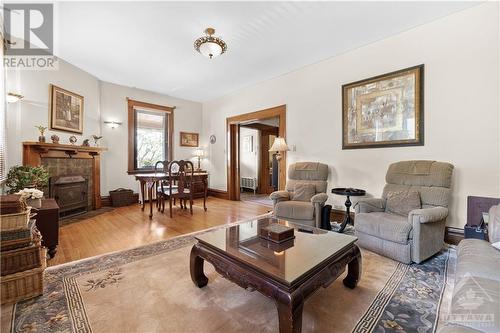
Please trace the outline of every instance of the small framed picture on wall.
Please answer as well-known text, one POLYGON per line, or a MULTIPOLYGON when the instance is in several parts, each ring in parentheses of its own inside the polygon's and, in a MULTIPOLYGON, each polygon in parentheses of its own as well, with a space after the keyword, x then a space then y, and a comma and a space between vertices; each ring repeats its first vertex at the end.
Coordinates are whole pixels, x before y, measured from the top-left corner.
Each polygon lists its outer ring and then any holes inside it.
POLYGON ((197 133, 184 132, 180 132, 180 146, 185 147, 198 147, 199 145, 199 134, 197 133))

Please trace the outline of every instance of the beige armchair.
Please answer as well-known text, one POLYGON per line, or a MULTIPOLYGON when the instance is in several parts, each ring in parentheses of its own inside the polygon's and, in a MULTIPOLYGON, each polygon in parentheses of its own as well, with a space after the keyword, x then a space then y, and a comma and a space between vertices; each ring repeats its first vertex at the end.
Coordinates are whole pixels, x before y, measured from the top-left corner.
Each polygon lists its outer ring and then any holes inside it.
POLYGON ((453 170, 453 164, 433 161, 404 161, 391 164, 386 175, 386 182, 381 199, 370 198, 358 201, 355 207, 355 230, 359 245, 369 250, 405 263, 415 262, 419 263, 440 251, 443 245, 446 219, 448 215, 448 208, 451 192, 450 188, 453 170), (407 208, 408 214, 394 213, 394 199, 396 204, 407 208), (409 201, 417 202, 418 206, 412 209, 409 201), (390 203, 393 207, 388 207, 388 196, 392 197, 390 203), (413 200, 406 197, 410 192, 413 196, 413 200), (397 195, 403 196, 398 201, 397 195))
POLYGON ((298 162, 289 166, 288 171, 288 180, 286 184, 285 191, 276 191, 271 193, 270 197, 273 202, 275 217, 285 219, 291 222, 312 226, 320 227, 321 223, 321 212, 324 205, 328 198, 326 193, 328 173, 328 165, 315 162, 298 162))

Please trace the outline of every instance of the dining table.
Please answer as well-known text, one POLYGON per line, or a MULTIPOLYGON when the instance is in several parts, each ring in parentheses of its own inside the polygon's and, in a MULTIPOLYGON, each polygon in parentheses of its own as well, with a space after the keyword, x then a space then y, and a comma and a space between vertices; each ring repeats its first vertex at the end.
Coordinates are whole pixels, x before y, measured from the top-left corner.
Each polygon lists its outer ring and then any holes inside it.
MULTIPOLYGON (((135 174, 135 179, 140 182, 141 200, 141 208, 144 212, 145 207, 146 195, 149 201, 150 210, 149 214, 149 218, 152 219, 153 215, 153 194, 157 195, 156 194, 156 189, 161 181, 171 180, 175 181, 179 177, 178 174, 173 173, 170 175, 166 172, 153 172, 149 173, 143 173, 135 174)), ((203 208, 207 212, 206 201, 208 193, 208 173, 203 171, 204 172, 196 172, 196 170, 193 174, 193 188, 197 183, 202 184, 203 188, 203 208)), ((184 176, 189 178, 189 176, 184 176)))

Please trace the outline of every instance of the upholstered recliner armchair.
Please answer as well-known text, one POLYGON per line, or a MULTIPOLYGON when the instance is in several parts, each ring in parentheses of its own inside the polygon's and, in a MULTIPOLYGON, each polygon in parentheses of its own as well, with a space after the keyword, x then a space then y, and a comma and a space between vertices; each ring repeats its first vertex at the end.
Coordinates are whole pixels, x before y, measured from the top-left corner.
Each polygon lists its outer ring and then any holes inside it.
POLYGON ((270 197, 273 202, 275 217, 285 219, 291 222, 317 227, 321 226, 321 211, 328 197, 326 193, 328 174, 328 165, 315 162, 298 162, 289 166, 288 171, 288 180, 286 184, 285 191, 276 191, 271 193, 270 197))
POLYGON ((450 186, 454 166, 448 163, 432 161, 404 161, 391 164, 386 175, 386 182, 381 199, 370 198, 358 201, 355 207, 355 229, 359 245, 369 250, 405 263, 415 262, 419 263, 440 251, 443 245, 446 219, 448 215, 448 207, 451 193, 450 186))

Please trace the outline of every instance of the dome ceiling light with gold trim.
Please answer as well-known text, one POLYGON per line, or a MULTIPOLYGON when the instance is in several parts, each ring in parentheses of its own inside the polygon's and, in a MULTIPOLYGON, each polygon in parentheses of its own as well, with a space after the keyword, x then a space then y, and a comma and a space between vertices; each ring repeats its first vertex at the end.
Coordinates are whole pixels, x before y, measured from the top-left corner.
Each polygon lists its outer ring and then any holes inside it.
POLYGON ((227 45, 221 38, 213 36, 216 29, 210 28, 205 29, 206 36, 201 37, 195 40, 194 47, 198 52, 206 57, 211 59, 216 57, 226 52, 227 50, 227 45))

